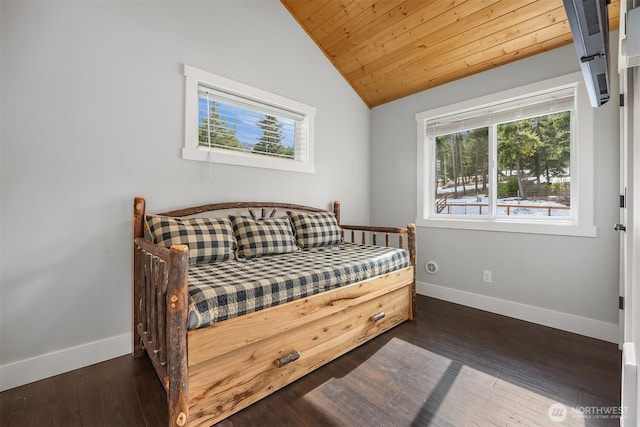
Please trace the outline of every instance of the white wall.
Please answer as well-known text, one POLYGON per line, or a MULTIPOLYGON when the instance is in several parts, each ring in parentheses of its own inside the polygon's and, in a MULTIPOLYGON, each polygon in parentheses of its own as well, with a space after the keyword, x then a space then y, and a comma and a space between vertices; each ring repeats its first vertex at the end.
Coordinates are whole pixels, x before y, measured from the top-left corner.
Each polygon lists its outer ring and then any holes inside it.
MULTIPOLYGON (((599 235, 595 238, 567 237, 545 235, 428 228, 418 228, 418 279, 421 292, 485 309, 612 341, 617 340, 618 304, 618 235, 611 227, 618 221, 619 163, 619 124, 617 71, 612 63, 612 100, 596 111, 593 126, 595 145, 595 220, 599 235), (427 260, 437 261, 440 270, 434 275, 427 274, 423 267, 427 260), (483 284, 482 270, 492 270, 493 284, 483 284)), ((372 114, 372 196, 371 201, 372 223, 403 225, 416 219, 417 164, 416 159, 416 113, 567 74, 580 70, 574 46, 570 45, 435 88, 373 109, 372 114)), ((617 32, 612 35, 612 58, 617 58, 617 32)))
POLYGON ((0 1, 1 61, 1 242, 0 387, 4 389, 129 352, 130 348, 131 296, 131 215, 133 195, 146 196, 150 212, 216 201, 237 200, 272 200, 328 207, 333 198, 342 200, 345 222, 369 222, 369 162, 370 120, 370 111, 278 1, 215 1, 110 2, 57 2, 0 1), (209 164, 180 159, 184 128, 184 79, 180 71, 185 63, 316 107, 316 174, 301 174, 214 164, 213 182, 209 177, 209 164))

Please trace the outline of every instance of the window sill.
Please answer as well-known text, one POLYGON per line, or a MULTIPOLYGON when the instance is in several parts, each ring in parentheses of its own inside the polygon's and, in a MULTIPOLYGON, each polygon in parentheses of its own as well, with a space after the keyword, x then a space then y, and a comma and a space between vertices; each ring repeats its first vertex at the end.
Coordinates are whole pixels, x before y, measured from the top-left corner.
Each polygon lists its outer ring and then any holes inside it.
POLYGON ((312 174, 316 172, 313 163, 288 159, 284 159, 248 153, 218 150, 198 149, 192 149, 187 147, 182 149, 182 158, 188 160, 228 164, 234 165, 297 172, 308 173, 312 174))
POLYGON ((597 227, 594 225, 579 225, 571 221, 550 223, 546 221, 524 220, 515 221, 511 220, 498 220, 492 221, 463 219, 436 218, 438 219, 415 219, 416 226, 428 228, 440 228, 483 231, 536 234, 583 237, 597 237, 597 227))

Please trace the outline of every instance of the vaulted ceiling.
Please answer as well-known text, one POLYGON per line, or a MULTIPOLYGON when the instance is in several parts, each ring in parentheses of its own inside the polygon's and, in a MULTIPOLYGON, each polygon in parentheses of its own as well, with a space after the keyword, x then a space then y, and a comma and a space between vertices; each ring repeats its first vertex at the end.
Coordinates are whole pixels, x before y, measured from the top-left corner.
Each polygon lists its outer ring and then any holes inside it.
MULTIPOLYGON (((562 0, 280 0, 370 108, 458 79, 549 50, 572 43, 572 37, 562 0)), ((619 0, 612 0, 608 8, 611 31, 619 26, 619 0)))

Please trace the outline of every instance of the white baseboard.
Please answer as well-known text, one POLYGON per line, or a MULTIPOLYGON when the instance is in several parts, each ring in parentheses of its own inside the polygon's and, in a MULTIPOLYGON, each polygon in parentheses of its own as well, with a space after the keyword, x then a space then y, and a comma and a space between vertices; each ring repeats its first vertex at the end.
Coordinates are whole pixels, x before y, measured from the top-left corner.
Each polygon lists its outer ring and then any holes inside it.
POLYGON ((635 349, 635 344, 632 342, 626 342, 623 344, 622 363, 622 382, 621 405, 625 412, 624 416, 620 420, 621 427, 637 427, 638 405, 638 376, 637 361, 635 349))
POLYGON ((524 304, 460 290, 422 282, 416 282, 416 289, 419 294, 467 306, 502 315, 590 337, 618 344, 619 334, 618 325, 575 315, 524 304))
POLYGON ((6 390, 77 369, 124 355, 131 352, 132 344, 132 338, 130 332, 121 335, 61 350, 0 366, 0 391, 6 390))

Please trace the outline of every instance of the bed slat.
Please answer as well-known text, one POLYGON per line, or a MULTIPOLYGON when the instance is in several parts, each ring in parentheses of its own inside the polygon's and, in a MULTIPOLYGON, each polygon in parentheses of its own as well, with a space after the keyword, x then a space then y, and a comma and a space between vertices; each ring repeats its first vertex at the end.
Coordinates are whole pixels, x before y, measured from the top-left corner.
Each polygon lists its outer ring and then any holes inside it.
POLYGON ((145 309, 145 313, 143 326, 144 334, 145 334, 144 338, 148 341, 150 341, 149 325, 154 325, 151 321, 151 315, 152 307, 154 307, 153 300, 150 296, 153 295, 151 291, 152 287, 152 269, 153 257, 151 254, 145 253, 144 258, 144 276, 145 288, 144 293, 145 309))
POLYGON ((158 338, 156 347, 160 364, 166 365, 166 302, 167 268, 167 263, 163 261, 160 265, 160 273, 159 271, 160 282, 157 288, 156 300, 157 308, 158 334, 158 338))
POLYGON ((133 286, 134 302, 133 306, 134 326, 133 353, 135 357, 140 357, 144 352, 144 346, 142 342, 142 337, 135 333, 141 320, 144 318, 144 305, 145 307, 144 294, 143 259, 142 250, 136 246, 134 250, 134 282, 133 286))
POLYGON ((152 302, 151 304, 150 323, 149 327, 150 335, 149 339, 151 342, 153 347, 154 353, 158 354, 159 343, 158 342, 158 331, 157 312, 158 302, 157 304, 158 282, 160 280, 159 267, 160 261, 157 257, 153 257, 152 261, 151 280, 151 287, 149 295, 152 302))

